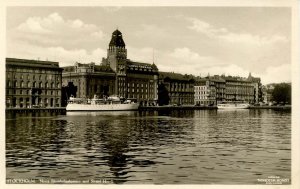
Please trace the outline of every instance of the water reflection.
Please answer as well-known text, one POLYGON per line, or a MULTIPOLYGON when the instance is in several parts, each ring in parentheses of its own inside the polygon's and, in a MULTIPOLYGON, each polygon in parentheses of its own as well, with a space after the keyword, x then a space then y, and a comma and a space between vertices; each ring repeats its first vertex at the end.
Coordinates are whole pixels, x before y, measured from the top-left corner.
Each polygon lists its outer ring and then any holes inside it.
POLYGON ((279 112, 264 110, 221 111, 215 110, 179 111, 103 112, 68 112, 67 115, 45 114, 7 115, 6 124, 6 162, 8 178, 54 178, 77 179, 110 179, 115 183, 145 183, 168 184, 174 183, 201 184, 217 183, 226 184, 257 184, 257 178, 266 178, 274 173, 283 178, 290 178, 290 121, 290 112, 279 112))

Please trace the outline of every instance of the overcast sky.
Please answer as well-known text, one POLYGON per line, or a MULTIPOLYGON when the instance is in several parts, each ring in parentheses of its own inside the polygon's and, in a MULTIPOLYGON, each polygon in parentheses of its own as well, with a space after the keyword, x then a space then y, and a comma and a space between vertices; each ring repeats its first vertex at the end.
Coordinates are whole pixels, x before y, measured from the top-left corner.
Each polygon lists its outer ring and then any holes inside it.
POLYGON ((253 76, 261 77, 263 84, 274 82, 282 82, 291 81, 291 12, 290 8, 262 8, 254 7, 250 8, 232 7, 8 7, 7 12, 7 57, 58 61, 61 66, 73 65, 76 61, 86 63, 92 62, 100 63, 102 58, 107 56, 106 52, 113 31, 117 28, 123 33, 123 38, 126 44, 129 59, 149 63, 153 63, 153 49, 154 51, 154 61, 160 71, 170 71, 191 74, 198 76, 204 76, 218 74, 222 74, 247 77, 250 71, 253 76))

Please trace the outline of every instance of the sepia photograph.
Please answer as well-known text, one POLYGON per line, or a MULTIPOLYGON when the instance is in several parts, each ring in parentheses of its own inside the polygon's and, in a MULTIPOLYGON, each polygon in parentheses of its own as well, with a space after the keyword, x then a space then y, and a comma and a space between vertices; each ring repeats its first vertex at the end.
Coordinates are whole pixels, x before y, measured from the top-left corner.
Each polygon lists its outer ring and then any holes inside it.
POLYGON ((294 67, 294 40, 293 28, 295 11, 293 0, 285 5, 270 5, 200 6, 184 5, 174 6, 170 4, 149 6, 116 4, 91 6, 35 5, 11 5, 5 7, 4 29, 5 33, 3 65, 4 127, 3 131, 4 177, 6 186, 57 185, 135 185, 141 187, 149 185, 234 185, 268 186, 292 188, 295 178, 292 173, 294 159, 292 126, 296 127, 292 118, 295 103, 294 98, 299 82, 294 79, 299 78, 298 67, 294 67))

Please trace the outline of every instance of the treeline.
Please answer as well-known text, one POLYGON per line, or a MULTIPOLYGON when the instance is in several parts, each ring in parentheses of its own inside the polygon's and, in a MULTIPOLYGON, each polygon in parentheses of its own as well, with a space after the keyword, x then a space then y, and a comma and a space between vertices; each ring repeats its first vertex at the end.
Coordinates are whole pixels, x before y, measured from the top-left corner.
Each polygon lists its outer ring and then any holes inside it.
POLYGON ((276 103, 287 104, 291 104, 291 84, 289 83, 279 83, 274 85, 274 90, 272 92, 272 101, 275 101, 276 103))

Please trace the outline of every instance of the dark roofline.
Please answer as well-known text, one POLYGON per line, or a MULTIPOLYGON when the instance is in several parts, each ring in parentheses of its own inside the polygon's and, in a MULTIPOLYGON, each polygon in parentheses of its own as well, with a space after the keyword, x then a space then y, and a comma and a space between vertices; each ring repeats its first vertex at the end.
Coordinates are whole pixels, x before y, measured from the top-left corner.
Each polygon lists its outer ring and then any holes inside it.
POLYGON ((127 63, 132 64, 144 65, 142 64, 152 66, 154 65, 150 63, 139 62, 130 60, 131 59, 127 59, 127 63))
POLYGON ((59 67, 59 63, 57 62, 44 61, 30 60, 22 59, 10 58, 6 58, 6 67, 13 67, 24 68, 28 68, 47 69, 58 70, 62 71, 64 69, 59 67))
POLYGON ((11 58, 6 58, 6 62, 10 62, 25 63, 31 63, 38 64, 51 65, 55 65, 59 66, 59 62, 49 61, 35 60, 31 59, 27 59, 11 58))

